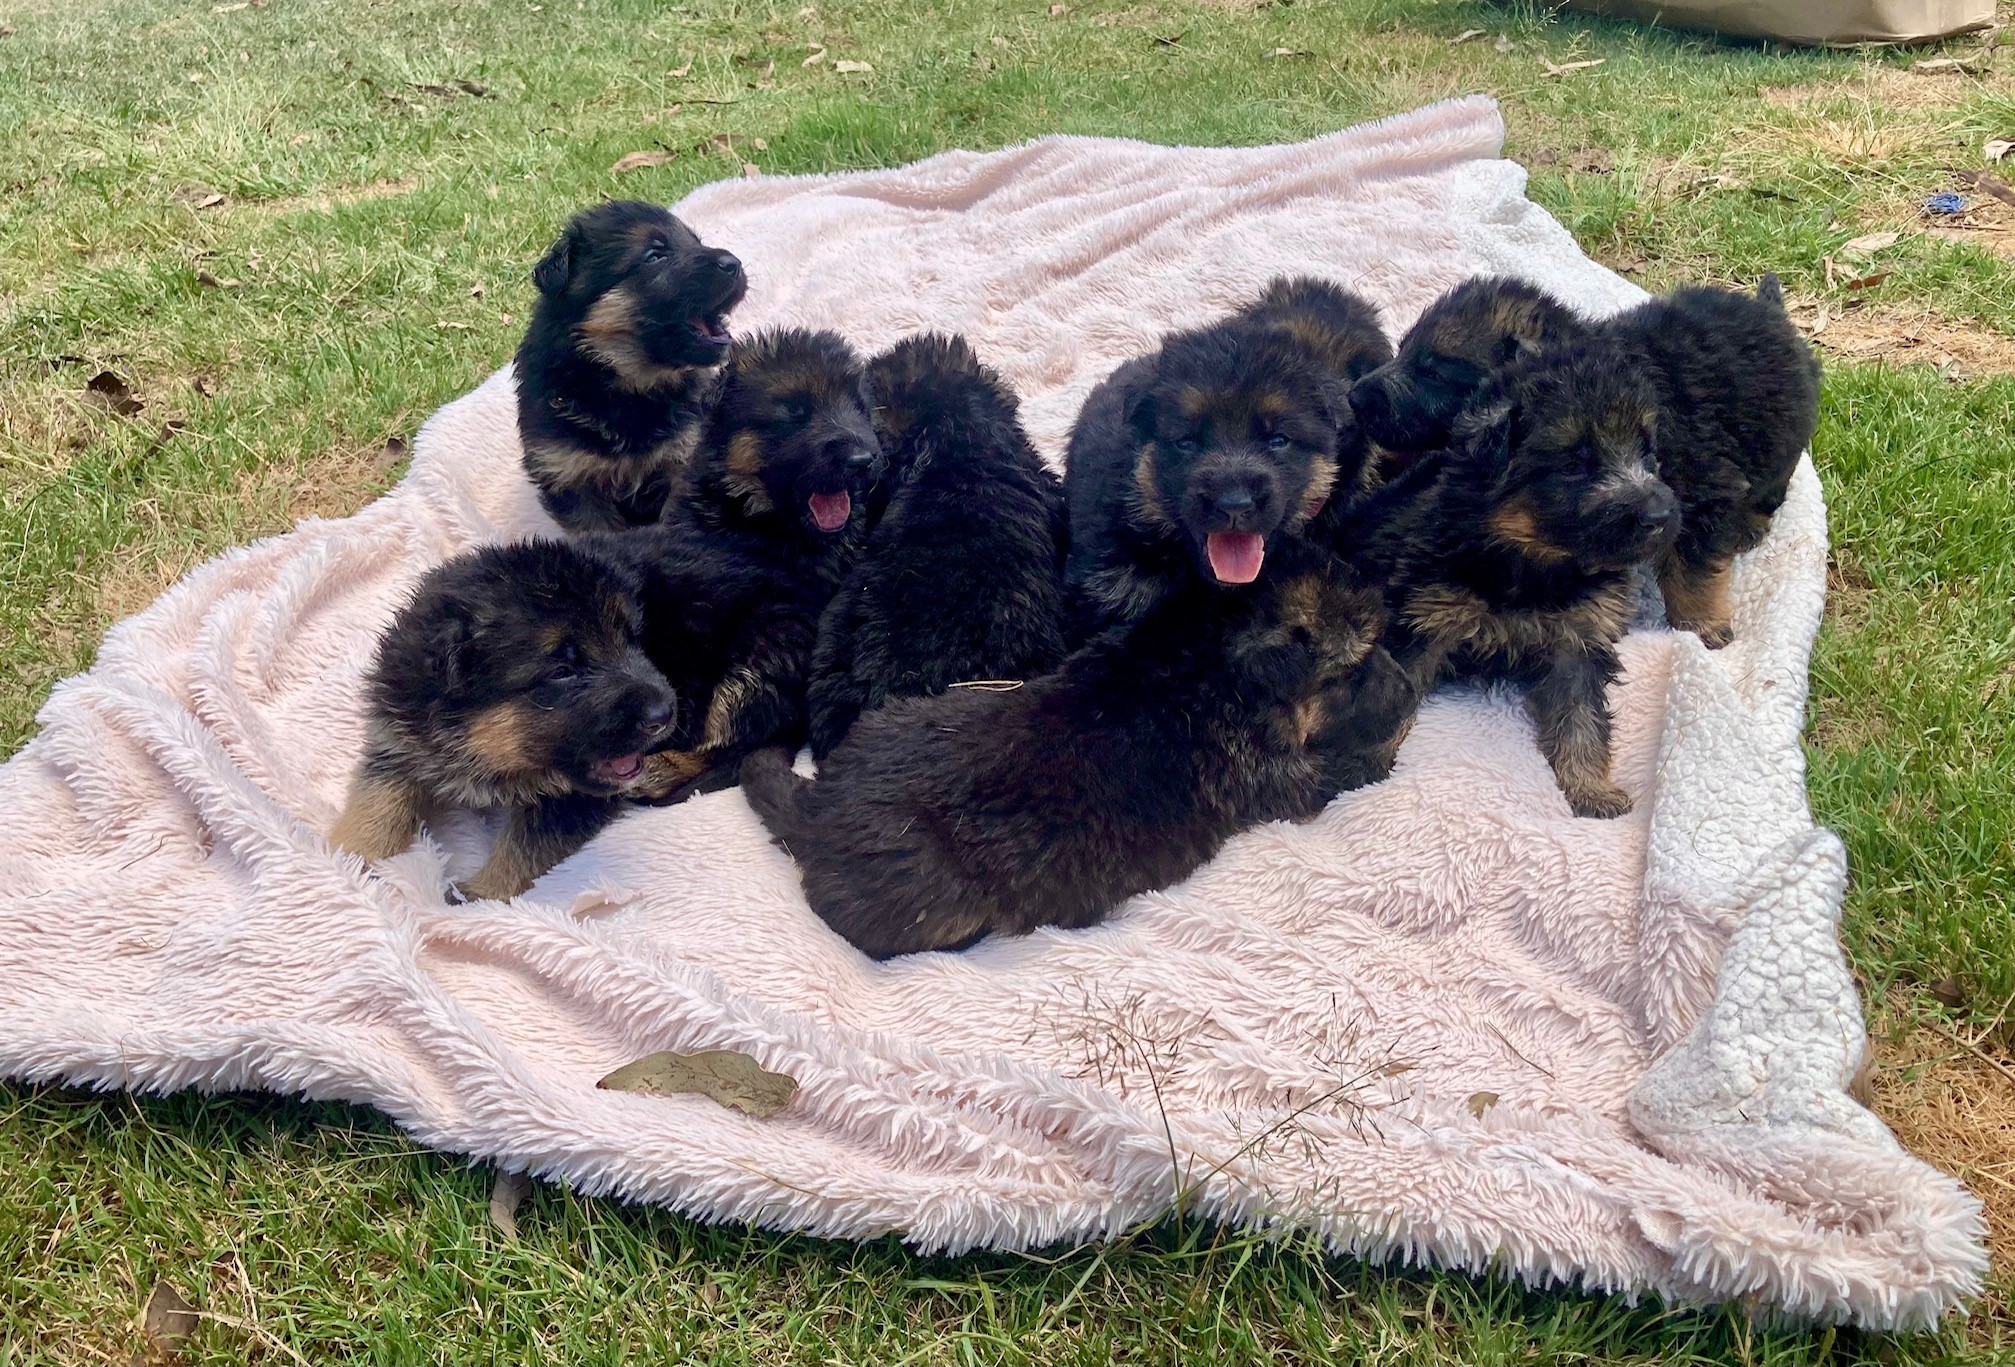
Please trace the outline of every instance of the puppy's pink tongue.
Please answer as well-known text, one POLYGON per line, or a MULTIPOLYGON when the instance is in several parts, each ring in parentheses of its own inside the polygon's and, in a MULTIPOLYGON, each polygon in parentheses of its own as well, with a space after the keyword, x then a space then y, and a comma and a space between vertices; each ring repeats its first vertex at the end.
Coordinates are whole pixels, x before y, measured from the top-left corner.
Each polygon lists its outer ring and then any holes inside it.
POLYGON ((850 494, 843 490, 832 494, 821 493, 810 495, 809 504, 814 523, 821 531, 828 532, 836 531, 848 522, 851 510, 850 494))
POLYGON ((1265 539, 1256 533, 1236 532, 1213 532, 1207 536, 1207 553, 1213 572, 1220 582, 1242 584, 1254 582, 1260 572, 1265 550, 1265 539))
POLYGON ((604 780, 618 782, 626 782, 637 777, 643 770, 644 760, 642 755, 638 754, 601 761, 595 767, 604 780))

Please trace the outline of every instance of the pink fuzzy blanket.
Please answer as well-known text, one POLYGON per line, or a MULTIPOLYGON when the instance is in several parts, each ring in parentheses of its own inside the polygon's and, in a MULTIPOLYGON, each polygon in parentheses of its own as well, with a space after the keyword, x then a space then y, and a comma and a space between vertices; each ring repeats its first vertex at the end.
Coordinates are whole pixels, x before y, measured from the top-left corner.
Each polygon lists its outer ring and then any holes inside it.
MULTIPOLYGON (((514 904, 445 905, 444 878, 477 862, 488 832, 467 820, 373 871, 324 842, 361 742, 359 678, 380 627, 424 568, 473 543, 548 529, 518 468, 511 375, 503 371, 427 423, 405 482, 352 519, 313 522, 210 562, 107 636, 95 668, 55 689, 38 735, 0 774, 0 1073, 149 1090, 253 1087, 375 1104, 428 1144, 705 1217, 857 1238, 897 1231, 925 1250, 1019 1247, 1117 1234, 1171 1206, 1320 1235, 1331 1247, 1686 1302, 1736 1297, 1788 1314, 1876 1326, 1924 1326, 1977 1290, 1985 1264, 1977 1203, 1911 1154, 1843 1090, 1866 1046, 1857 997, 1836 937, 1845 853, 1807 811, 1799 737, 1827 555, 1820 483, 1808 463, 1766 544, 1738 566, 1735 645, 1711 655, 1691 636, 1644 629, 1624 642, 1617 768, 1638 807, 1617 822, 1571 818, 1514 696, 1447 688, 1427 705, 1390 781, 1340 798, 1314 824, 1254 829, 1183 885, 1129 902, 1104 926, 873 965, 809 914, 790 866, 734 791, 628 816, 514 904), (741 1050, 800 1086, 781 1113, 757 1120, 700 1095, 644 1096, 595 1089, 613 1067, 660 1050, 741 1050)), ((1203 150, 1067 137, 880 172, 714 184, 678 206, 703 235, 749 262, 754 289, 737 323, 833 326, 867 349, 922 327, 960 330, 1021 389, 1035 442, 1054 460, 1084 393, 1118 361, 1248 298, 1276 271, 1320 272, 1368 293, 1396 332, 1438 291, 1476 271, 1518 272, 1597 312, 1638 297, 1526 199, 1491 103, 1470 98, 1293 146, 1203 150)))

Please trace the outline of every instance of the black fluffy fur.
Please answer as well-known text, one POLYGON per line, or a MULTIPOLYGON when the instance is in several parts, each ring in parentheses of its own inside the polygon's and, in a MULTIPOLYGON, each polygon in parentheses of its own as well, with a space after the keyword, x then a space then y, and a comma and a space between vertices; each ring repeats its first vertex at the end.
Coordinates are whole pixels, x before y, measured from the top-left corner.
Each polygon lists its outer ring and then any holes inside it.
POLYGON ((885 506, 860 557, 821 619, 808 696, 810 749, 823 760, 860 715, 892 698, 932 695, 965 681, 1023 679, 1050 671, 1064 656, 1062 587, 1056 531, 1062 503, 1061 485, 1040 459, 1019 424, 1017 398, 998 374, 981 364, 963 338, 929 334, 908 338, 868 364, 875 428, 889 463, 885 506))
POLYGON ((820 616, 855 560, 865 535, 869 498, 886 464, 872 425, 864 366, 836 333, 787 330, 761 334, 737 345, 725 373, 722 398, 684 494, 661 526, 596 540, 602 554, 623 558, 644 578, 646 650, 693 704, 668 748, 652 755, 635 795, 659 801, 734 783, 743 756, 760 745, 803 743, 808 678, 820 616), (829 530, 818 524, 843 515, 829 530))
POLYGON ((1496 374, 1514 362, 1571 344, 1588 334, 1588 323, 1541 288, 1510 277, 1473 277, 1434 300, 1403 337, 1392 359, 1363 378, 1349 398, 1366 438, 1378 448, 1377 473, 1381 479, 1397 476, 1421 454, 1446 445, 1456 420, 1496 374))
POLYGON ((1733 635, 1726 604, 1727 575, 1733 557, 1760 542, 1817 427, 1821 376, 1817 356, 1788 319, 1776 276, 1766 275, 1753 295, 1712 286, 1687 286, 1601 323, 1590 342, 1641 374, 1657 395, 1657 466, 1679 500, 1682 516, 1678 538, 1658 561, 1658 576, 1672 626, 1697 632, 1710 648, 1725 644, 1733 635))
POLYGON ((1443 677, 1512 681, 1525 686, 1541 745, 1575 814, 1601 818, 1629 811, 1630 799, 1610 778, 1610 718, 1605 691, 1620 670, 1615 648, 1637 604, 1635 567, 1662 554, 1678 529, 1678 500, 1657 475, 1653 442, 1658 413, 1654 392, 1636 368, 1607 353, 1583 349, 1512 365, 1457 424, 1451 445, 1384 486, 1356 509, 1342 539, 1362 572, 1387 585, 1391 651, 1424 690, 1443 677))
POLYGON ((1079 639, 1105 626, 1139 619, 1162 595, 1189 584, 1221 582, 1214 556, 1218 543, 1258 538, 1262 556, 1280 537, 1300 531, 1337 496, 1347 498, 1359 486, 1364 450, 1346 400, 1351 383, 1391 355, 1371 306, 1347 291, 1319 280, 1276 280, 1259 300, 1217 325, 1171 336, 1156 353, 1125 364, 1090 394, 1070 436, 1066 480, 1070 524, 1067 569, 1079 639))
POLYGON ((619 529, 655 523, 697 445, 718 392, 718 367, 730 348, 724 320, 746 292, 745 274, 734 255, 707 247, 681 222, 659 205, 617 200, 577 214, 532 273, 538 294, 516 361, 520 430, 525 466, 547 511, 568 531, 619 529))
POLYGON ((1334 556, 1299 540, 1284 546, 1258 584, 1228 592, 1193 582, 1162 597, 1135 625, 1105 633, 1050 674, 1007 693, 957 689, 934 697, 896 700, 863 716, 810 782, 793 773, 788 749, 761 750, 742 766, 744 794, 797 865, 811 906, 840 934, 873 958, 964 945, 984 934, 1094 925, 1126 897, 1174 883, 1211 858, 1229 836, 1260 821, 1311 818, 1338 792, 1382 778, 1418 698, 1411 682, 1375 642, 1383 621, 1377 599, 1334 556))
POLYGON ((617 794, 643 770, 643 753, 667 739, 677 712, 674 690, 641 649, 641 585, 635 575, 570 544, 537 541, 485 548, 451 560, 428 574, 382 637, 367 684, 367 747, 331 841, 373 860, 403 851, 423 817, 440 806, 507 811, 508 822, 484 868, 462 886, 470 897, 511 897, 597 832, 619 809, 617 794))

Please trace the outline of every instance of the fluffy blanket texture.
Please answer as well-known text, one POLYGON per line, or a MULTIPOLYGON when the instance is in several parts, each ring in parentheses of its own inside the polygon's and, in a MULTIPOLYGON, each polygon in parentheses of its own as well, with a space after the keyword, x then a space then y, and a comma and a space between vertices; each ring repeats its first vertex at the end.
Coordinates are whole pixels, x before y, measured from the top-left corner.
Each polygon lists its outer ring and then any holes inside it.
MULTIPOLYGON (((1845 852, 1808 814, 1799 736, 1824 589, 1825 519, 1818 477, 1805 465, 1768 541, 1738 566, 1735 645, 1711 655, 1693 637, 1647 628, 1624 641, 1616 764, 1637 812, 1616 822, 1572 819, 1514 695, 1447 688, 1427 705, 1390 781, 1339 799, 1314 824, 1254 829, 1183 885, 1129 902, 1104 926, 873 965, 824 928, 737 791, 628 816, 514 904, 446 905, 444 879, 477 863, 489 833, 469 819, 373 871, 324 842, 361 743, 360 678, 379 630, 424 568, 474 543, 550 530, 518 466, 511 374, 501 371, 425 425, 406 480, 352 519, 315 522, 211 561, 107 636, 95 667, 54 690, 37 737, 0 772, 0 1074, 143 1090, 257 1088, 377 1105, 426 1144, 701 1216, 853 1238, 898 1231, 923 1250, 1030 1246, 1118 1234, 1171 1207, 1318 1235, 1334 1248, 1687 1302, 1741 1297, 1768 1311, 1882 1327, 1927 1325, 1979 1288, 1985 1261, 1977 1202, 1911 1154, 1845 1092, 1866 1047, 1856 993, 1836 938, 1845 852), (801 1084, 783 1113, 758 1121, 706 1098, 597 1091, 595 1081, 625 1061, 659 1050, 740 1050, 801 1084)), ((837 328, 866 349, 923 327, 959 330, 1020 389, 1035 442, 1054 461, 1085 392, 1119 361, 1247 299, 1278 271, 1319 272, 1369 293, 1396 332, 1443 288, 1480 271, 1521 273, 1594 312, 1639 298, 1526 199, 1492 103, 1470 98, 1293 146, 1203 150, 1064 136, 877 173, 721 182, 678 206, 700 233, 749 262, 754 287, 736 327, 790 322, 837 328)))

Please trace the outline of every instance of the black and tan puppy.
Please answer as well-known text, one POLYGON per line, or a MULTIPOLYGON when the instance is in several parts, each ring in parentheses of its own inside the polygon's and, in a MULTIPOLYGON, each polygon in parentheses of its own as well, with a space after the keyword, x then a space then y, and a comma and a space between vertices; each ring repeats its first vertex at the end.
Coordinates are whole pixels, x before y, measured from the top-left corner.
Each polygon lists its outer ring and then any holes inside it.
POLYGON ((367 744, 342 814, 330 834, 331 843, 376 862, 407 849, 422 818, 443 807, 508 812, 507 823, 482 868, 459 887, 468 898, 511 898, 594 835, 621 809, 616 795, 643 773, 643 753, 668 739, 677 711, 673 689, 641 651, 639 583, 634 576, 573 546, 547 540, 485 548, 451 560, 428 574, 382 638, 368 682, 367 744))
POLYGON ((1349 400, 1366 438, 1378 448, 1377 478, 1391 479, 1410 467, 1422 453, 1447 445, 1454 423, 1495 374, 1515 361, 1572 343, 1588 333, 1588 323, 1541 288, 1510 277, 1474 277, 1436 299, 1402 338, 1395 356, 1352 388, 1349 400))
POLYGON ((1818 425, 1821 368, 1812 348, 1790 323, 1775 275, 1766 275, 1753 294, 1711 286, 1688 286, 1600 323, 1593 341, 1648 381, 1657 400, 1657 454, 1659 473, 1678 498, 1681 516, 1677 538, 1656 563, 1668 621, 1676 629, 1696 632, 1711 649, 1732 639, 1728 591, 1733 557, 1759 544, 1818 425))
POLYGON ((1195 581, 1162 597, 1138 622, 1103 634, 1053 672, 1012 691, 954 690, 934 697, 896 700, 863 715, 810 782, 793 773, 788 749, 761 750, 742 766, 743 792, 796 864, 811 907, 852 944, 874 958, 963 945, 984 934, 1094 925, 1127 896, 1173 884, 1212 857, 1228 837, 1261 821, 1312 818, 1336 793, 1382 778, 1418 697, 1410 681, 1376 642, 1383 619, 1377 598, 1335 557, 1297 538, 1259 584, 1227 593, 1195 581))
POLYGON ((658 205, 617 200, 577 214, 532 273, 539 294, 516 360, 520 430, 525 466, 547 511, 568 531, 611 530, 654 523, 699 443, 718 388, 718 368, 731 347, 725 319, 746 293, 746 277, 736 256, 707 247, 678 219, 658 205))
POLYGON ((1000 375, 982 365, 963 338, 926 334, 906 339, 868 364, 875 428, 888 463, 886 502, 859 559, 822 617, 808 695, 810 746, 823 760, 861 714, 895 697, 933 695, 964 681, 1024 679, 1051 670, 1065 655, 1063 595, 1057 539, 1062 487, 1037 454, 1019 424, 1017 399, 1000 375))
POLYGON ((1307 280, 1280 280, 1253 305, 1217 325, 1171 336, 1155 354, 1125 364, 1090 394, 1070 436, 1066 480, 1070 525, 1067 577, 1080 615, 1079 632, 1136 619, 1163 594, 1194 579, 1226 586, 1254 582, 1275 539, 1300 531, 1339 492, 1357 487, 1363 454, 1346 401, 1351 382, 1391 354, 1370 307, 1338 287, 1307 280))
POLYGON ((665 800, 704 786, 731 785, 743 755, 762 745, 803 743, 808 676, 821 614, 854 562, 865 534, 869 499, 886 466, 871 418, 865 367, 843 340, 834 333, 781 330, 738 342, 725 372, 720 401, 684 491, 659 527, 595 540, 599 554, 623 558, 644 578, 646 650, 692 705, 669 747, 653 755, 633 795, 665 800))
POLYGON ((1679 502, 1657 473, 1654 439, 1658 415, 1655 393, 1636 369, 1585 346, 1510 368, 1457 423, 1450 447, 1383 488, 1358 509, 1344 539, 1362 571, 1387 585, 1391 652, 1425 690, 1444 676, 1524 684, 1540 744, 1573 811, 1583 817, 1614 817, 1629 811, 1632 802, 1610 775, 1611 718, 1605 692, 1620 668, 1615 648, 1637 606, 1636 566, 1662 555, 1679 531, 1679 502))

